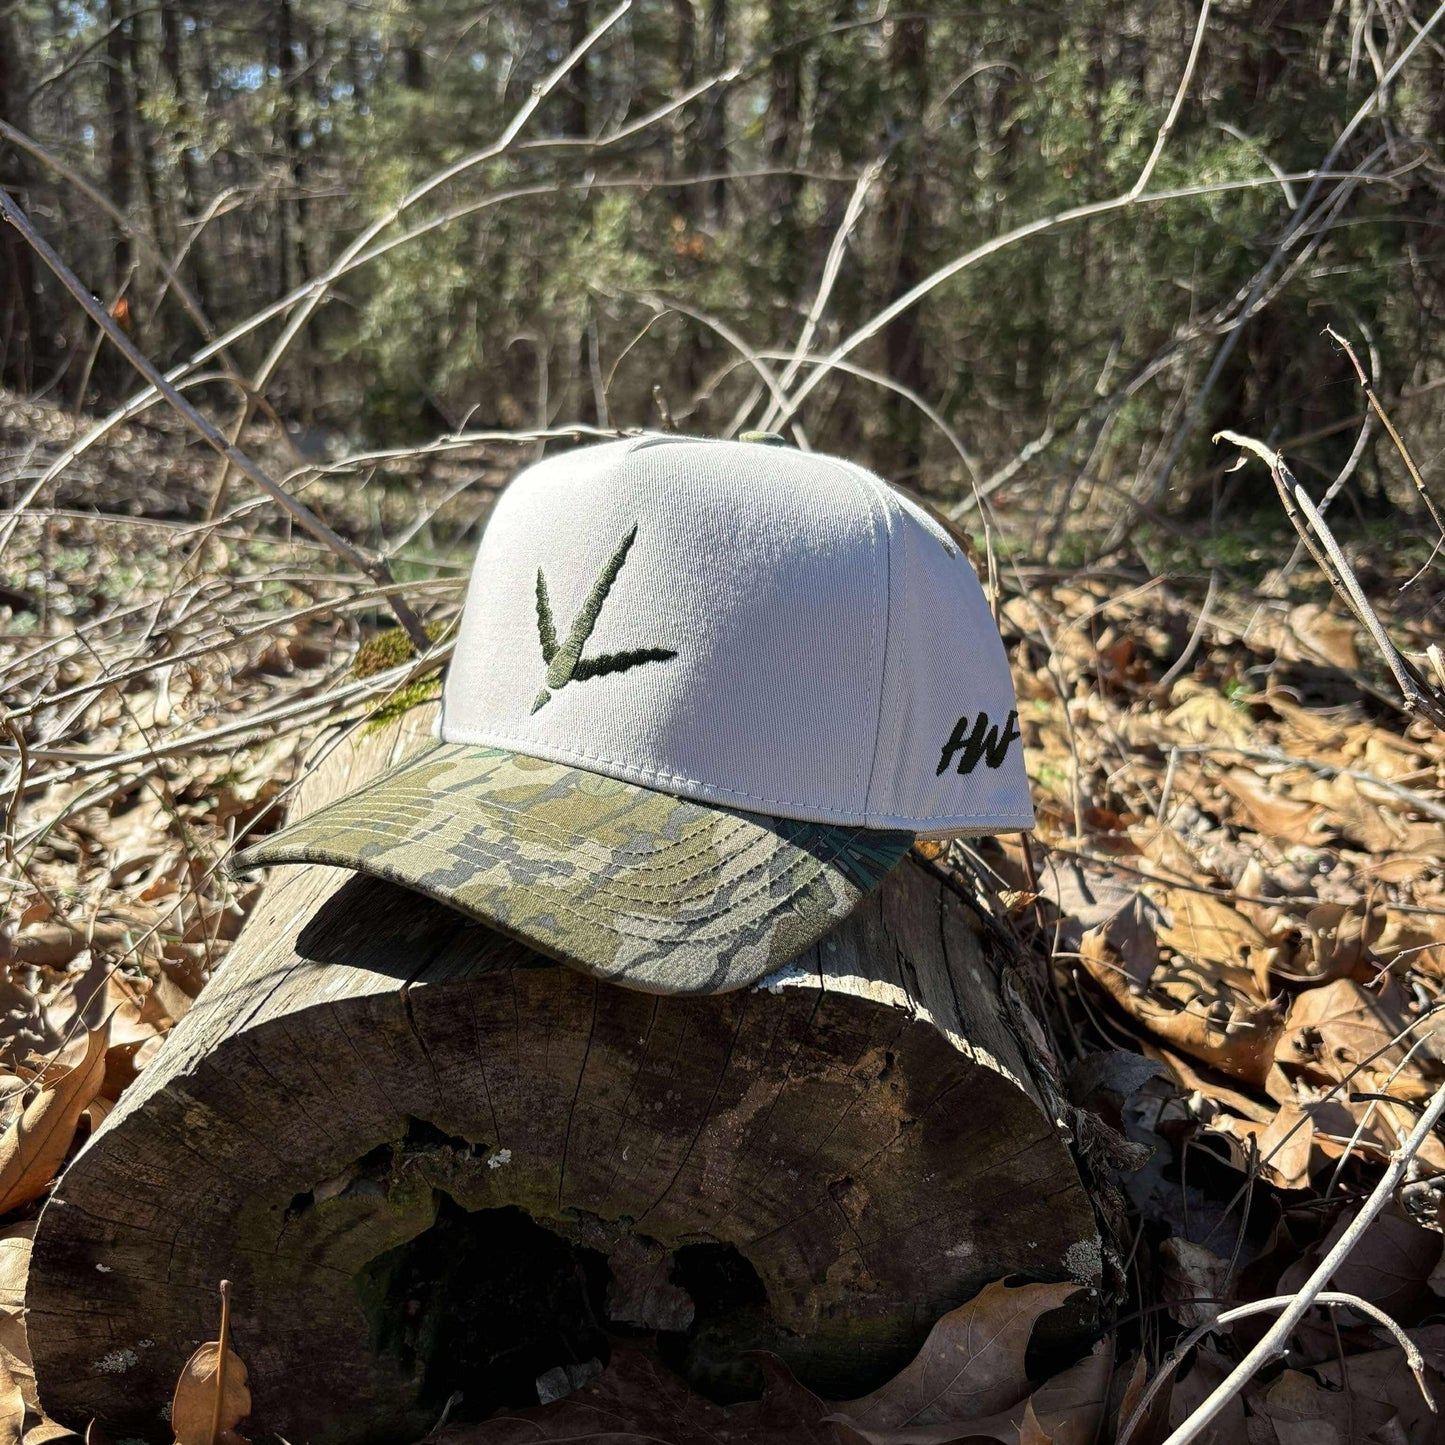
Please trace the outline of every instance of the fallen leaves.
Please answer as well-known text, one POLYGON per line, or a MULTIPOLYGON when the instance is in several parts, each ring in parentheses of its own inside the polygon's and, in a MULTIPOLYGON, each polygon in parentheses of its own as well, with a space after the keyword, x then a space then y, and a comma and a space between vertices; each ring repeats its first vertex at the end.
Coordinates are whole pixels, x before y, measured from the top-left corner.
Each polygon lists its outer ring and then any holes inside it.
POLYGON ((1028 1385, 1023 1356, 1038 1317, 1065 1304, 1077 1286, 1036 1284, 1010 1289, 1001 1281, 987 1286, 975 1299, 939 1318, 917 1358, 890 1382, 869 1395, 837 1407, 836 1417, 871 1445, 902 1445, 901 1429, 987 1417, 1019 1402, 1028 1385))
POLYGON ((250 1413, 252 1403, 246 1366, 229 1345, 230 1283, 222 1280, 220 1287, 222 1306, 219 1340, 201 1344, 182 1369, 172 1401, 170 1421, 176 1445, 248 1445, 236 1431, 235 1426, 250 1413))
POLYGON ((38 1197, 53 1179, 65 1159, 81 1117, 97 1095, 104 1079, 109 1020, 99 1028, 89 1031, 80 1060, 62 1072, 41 1078, 39 1092, 0 1137, 0 1215, 38 1197))

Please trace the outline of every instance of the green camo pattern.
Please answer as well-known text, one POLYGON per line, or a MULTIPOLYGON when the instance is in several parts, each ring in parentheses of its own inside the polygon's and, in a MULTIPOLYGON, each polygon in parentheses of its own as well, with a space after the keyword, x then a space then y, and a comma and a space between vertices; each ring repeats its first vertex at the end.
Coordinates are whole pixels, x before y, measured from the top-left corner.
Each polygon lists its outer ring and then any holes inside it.
POLYGON ((835 926, 904 857, 911 835, 775 819, 694 802, 582 770, 493 748, 444 743, 238 856, 238 870, 289 861, 341 865, 412 887, 510 933, 542 951, 623 985, 658 993, 709 993, 744 987, 786 963, 835 926))

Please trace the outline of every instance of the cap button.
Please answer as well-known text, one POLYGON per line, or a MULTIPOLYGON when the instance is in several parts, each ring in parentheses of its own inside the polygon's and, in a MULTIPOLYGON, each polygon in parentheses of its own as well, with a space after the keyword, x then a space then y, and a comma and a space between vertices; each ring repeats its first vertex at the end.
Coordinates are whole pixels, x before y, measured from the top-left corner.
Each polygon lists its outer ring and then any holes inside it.
POLYGON ((739 433, 739 441, 775 446, 784 446, 788 445, 786 437, 778 433, 766 431, 753 430, 739 433))

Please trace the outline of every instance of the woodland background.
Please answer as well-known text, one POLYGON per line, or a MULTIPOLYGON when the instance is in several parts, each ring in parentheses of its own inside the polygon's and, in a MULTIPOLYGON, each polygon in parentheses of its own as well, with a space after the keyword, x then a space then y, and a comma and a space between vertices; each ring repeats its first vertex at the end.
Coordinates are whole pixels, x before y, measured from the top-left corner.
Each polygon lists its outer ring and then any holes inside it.
MULTIPOLYGON (((1400 1191, 1385 1171, 1426 1110, 1445 1108, 1445 694, 1438 488, 1445 378, 1445 9, 1414 0, 1252 0, 902 5, 844 0, 562 0, 372 4, 359 0, 0 0, 0 184, 35 230, 0 224, 0 1202, 0 1441, 63 1438, 37 1402, 22 1326, 29 1234, 46 1189, 221 964, 263 885, 224 868, 239 843, 282 822, 299 778, 341 734, 436 693, 475 540, 499 487, 526 460, 613 428, 784 432, 794 444, 845 452, 925 494, 969 534, 1010 651, 1039 825, 1034 834, 939 856, 988 894, 1027 963, 1017 980, 1074 1100, 1126 1137, 1083 1155, 1119 1249, 1108 1288, 1120 1324, 1072 1376, 1029 1378, 1027 1310, 1001 1331, 1002 1284, 940 1322, 939 1348, 996 1331, 995 1416, 970 1423, 968 1372, 927 1437, 1152 1442, 1185 1422, 1341 1238, 1354 1247, 1333 1285, 1378 1310, 1308 1307, 1280 1362, 1231 1389, 1225 1414, 1196 1438, 1274 1445, 1445 1440, 1399 1347, 1445 1395, 1444 1145, 1418 1138, 1400 1191), (1307 555, 1280 502, 1296 506, 1274 447, 1327 515, 1335 554, 1307 555), (1210 440, 1220 428, 1265 442, 1267 469, 1210 440), (35 1109, 65 1121, 42 1157, 21 1125, 35 1109), (174 406, 160 405, 136 366, 167 372, 174 406)), ((589 1408, 679 1441, 742 1426, 622 1355, 594 1398, 535 1427, 588 1439, 589 1408)))
MULTIPOLYGON (((866 5, 856 0, 645 0, 567 75, 506 154, 435 189, 404 223, 423 232, 338 281, 268 381, 267 400, 311 448, 412 442, 460 427, 657 423, 655 385, 681 428, 714 434, 757 403, 758 379, 736 350, 794 344, 862 176, 868 184, 841 253, 814 349, 847 335, 950 261, 1016 228, 1127 192, 1142 170, 1179 82, 1199 11, 1180 3, 866 5)), ((1229 0, 1216 7, 1188 94, 1147 190, 1199 192, 1065 223, 983 260, 896 317, 847 359, 924 398, 986 481, 1027 451, 1027 480, 1046 494, 1051 524, 1038 540, 1064 555, 1086 548, 1079 509, 1112 540, 1156 514, 1247 512, 1249 484, 1223 482, 1207 436, 1221 423, 1291 442, 1308 475, 1332 477, 1352 448, 1353 377, 1322 323, 1352 326, 1378 348, 1382 385, 1411 397, 1431 387, 1441 350, 1445 48, 1430 39, 1331 165, 1352 178, 1317 191, 1297 177, 1318 164, 1430 9, 1412 0, 1229 0), (1293 248, 1256 284, 1283 238, 1302 226, 1293 248)), ((44 147, 53 165, 13 142, 0 151, 0 177, 157 364, 174 364, 202 339, 160 260, 172 261, 211 327, 222 331, 312 278, 364 224, 420 183, 498 136, 526 96, 605 13, 597 0, 508 3, 32 3, 0 9, 0 119, 44 147), (99 189, 132 229, 101 212, 66 172, 99 189)), ((5 237, 0 268, 0 377, 17 390, 88 407, 118 400, 130 379, 16 237, 5 237)), ((814 443, 868 458, 888 476, 956 497, 965 478, 956 447, 907 395, 838 369, 824 377, 805 409, 814 443)), ((1359 474, 1375 504, 1385 483, 1371 444, 1359 474)), ((253 368, 265 352, 256 336, 239 339, 229 355, 253 368)))

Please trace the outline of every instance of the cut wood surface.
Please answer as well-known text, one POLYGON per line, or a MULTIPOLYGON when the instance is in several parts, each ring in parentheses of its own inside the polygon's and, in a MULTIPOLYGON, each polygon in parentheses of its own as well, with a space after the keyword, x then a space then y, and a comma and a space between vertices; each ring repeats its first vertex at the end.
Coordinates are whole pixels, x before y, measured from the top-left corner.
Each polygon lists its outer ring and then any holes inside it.
MULTIPOLYGON (((26 1304, 41 1401, 56 1418, 82 1428, 94 1416, 112 1435, 168 1438, 161 1410, 187 1357, 214 1334, 217 1281, 233 1280, 232 1344, 248 1365, 254 1402, 248 1433, 305 1442, 414 1440, 458 1390, 453 1420, 564 1390, 605 1358, 607 1332, 658 1331, 668 1361, 715 1396, 747 1391, 750 1348, 775 1349, 807 1384, 837 1398, 862 1395, 912 1358, 936 1318, 1005 1274, 1099 1287, 1100 1249, 1093 1209, 1000 997, 999 960, 964 898, 911 858, 833 935, 752 989, 716 997, 658 997, 602 984, 409 891, 331 868, 279 868, 222 970, 64 1175, 38 1223, 26 1304)), ((390 727, 343 740, 308 778, 295 813, 315 808, 416 749, 431 735, 432 708, 415 709, 390 727)), ((1060 1326, 1078 1332, 1093 1306, 1086 1303, 1060 1326)))

